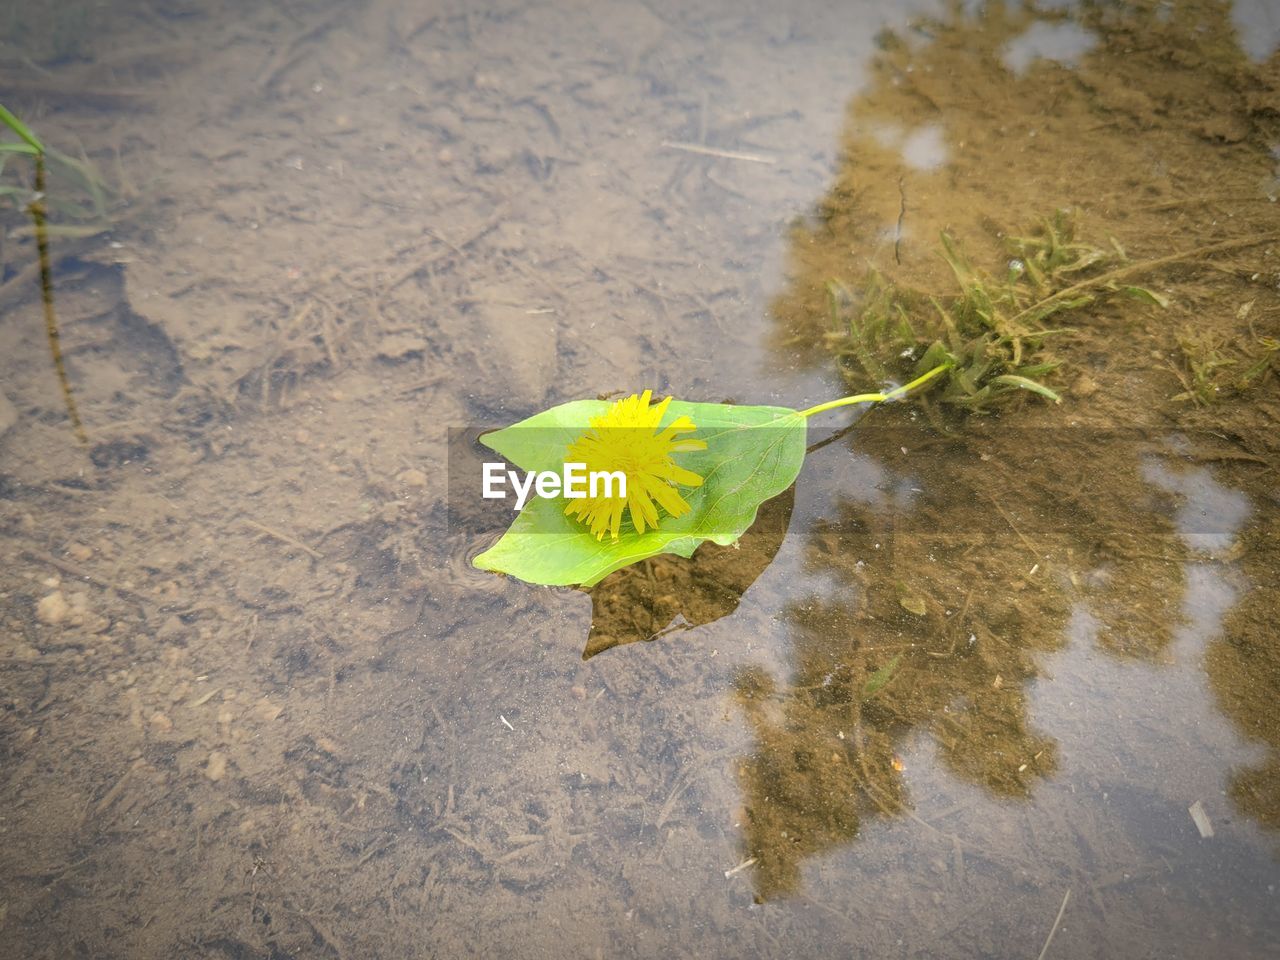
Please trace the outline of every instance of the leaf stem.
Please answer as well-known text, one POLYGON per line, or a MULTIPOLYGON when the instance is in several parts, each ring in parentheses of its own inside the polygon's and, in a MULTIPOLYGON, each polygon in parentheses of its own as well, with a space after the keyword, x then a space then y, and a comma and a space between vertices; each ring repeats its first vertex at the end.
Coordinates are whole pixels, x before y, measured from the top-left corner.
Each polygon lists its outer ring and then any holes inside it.
POLYGON ((934 368, 909 383, 886 392, 854 395, 823 403, 799 412, 801 416, 806 418, 836 408, 855 404, 887 402, 898 398, 929 381, 951 367, 951 363, 944 363, 934 368))

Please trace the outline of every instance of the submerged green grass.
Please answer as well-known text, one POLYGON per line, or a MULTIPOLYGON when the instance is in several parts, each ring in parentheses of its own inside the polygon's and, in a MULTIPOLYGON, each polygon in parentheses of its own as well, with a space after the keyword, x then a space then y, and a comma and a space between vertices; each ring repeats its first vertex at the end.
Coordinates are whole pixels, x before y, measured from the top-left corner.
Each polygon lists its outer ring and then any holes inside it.
POLYGON ((1245 393, 1267 378, 1268 374, 1280 369, 1280 341, 1272 337, 1253 335, 1232 340, 1186 328, 1178 336, 1181 364, 1174 364, 1173 369, 1184 389, 1172 398, 1176 401, 1189 401, 1198 406, 1208 406, 1227 396, 1245 393))
POLYGON ((87 156, 74 157, 44 145, 27 124, 0 103, 0 128, 6 128, 18 137, 18 141, 0 141, 0 200, 7 200, 20 210, 27 210, 34 201, 41 200, 48 209, 71 222, 46 224, 48 236, 90 236, 107 230, 111 225, 111 203, 115 193, 87 156), (17 171, 11 172, 10 161, 22 157, 46 159, 53 184, 48 189, 38 190, 17 171))
POLYGON ((1062 363, 1052 352, 1053 340, 1071 328, 1047 322, 1118 293, 1164 307, 1164 299, 1148 289, 1123 283, 1114 268, 1127 259, 1118 244, 1108 250, 1077 241, 1070 216, 1059 211, 1026 236, 1011 237, 1005 242, 1010 257, 1007 273, 996 278, 974 267, 951 235, 941 234, 941 254, 950 268, 958 290, 949 296, 934 296, 889 283, 879 272, 872 269, 858 292, 835 279, 827 283, 828 307, 832 330, 828 336, 849 381, 882 383, 906 374, 917 375, 946 363, 950 366, 931 395, 947 405, 982 414, 1019 395, 1031 394, 1056 403, 1062 399, 1049 382, 1062 363))

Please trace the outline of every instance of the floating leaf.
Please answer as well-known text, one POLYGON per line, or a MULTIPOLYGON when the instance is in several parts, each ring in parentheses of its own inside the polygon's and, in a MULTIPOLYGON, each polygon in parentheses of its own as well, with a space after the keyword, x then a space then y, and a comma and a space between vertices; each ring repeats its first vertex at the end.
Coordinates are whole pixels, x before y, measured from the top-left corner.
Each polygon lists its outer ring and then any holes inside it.
MULTIPOLYGON (((707 449, 682 455, 679 465, 705 478, 702 486, 684 492, 691 509, 679 518, 664 517, 659 527, 640 534, 626 529, 617 540, 595 538, 583 523, 565 514, 564 499, 533 498, 499 541, 475 560, 476 567, 507 573, 530 582, 553 585, 593 585, 615 570, 663 552, 689 557, 703 541, 727 545, 736 541, 754 521, 760 504, 786 490, 797 477, 805 455, 806 419, 797 411, 781 407, 742 406, 672 401, 663 423, 688 415, 699 428, 693 436, 708 443, 707 449)), ((585 400, 563 404, 481 439, 483 443, 526 471, 561 471, 567 445, 590 428, 590 417, 602 415, 610 404, 603 401, 585 400)))
MULTIPOLYGON (((628 521, 616 537, 593 535, 587 525, 567 514, 565 497, 532 497, 499 541, 472 561, 477 568, 509 574, 535 584, 593 586, 613 571, 664 552, 688 558, 704 542, 733 545, 753 523, 761 504, 789 488, 799 473, 806 452, 807 418, 844 405, 881 402, 902 396, 949 369, 944 364, 892 391, 841 398, 802 411, 772 406, 743 406, 670 400, 657 429, 663 430, 681 417, 690 419, 697 429, 682 440, 700 441, 706 448, 680 451, 678 467, 701 478, 701 485, 682 486, 680 492, 689 508, 677 516, 663 515, 658 523, 639 532, 628 521)), ((562 404, 481 438, 481 442, 525 472, 563 474, 569 446, 584 435, 614 405, 602 400, 580 400, 562 404)))

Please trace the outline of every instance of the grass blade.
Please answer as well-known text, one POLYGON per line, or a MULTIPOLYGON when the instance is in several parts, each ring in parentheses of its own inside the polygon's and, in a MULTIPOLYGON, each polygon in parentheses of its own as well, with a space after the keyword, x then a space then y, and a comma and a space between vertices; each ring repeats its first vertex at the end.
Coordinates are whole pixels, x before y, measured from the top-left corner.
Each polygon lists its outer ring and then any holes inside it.
POLYGON ((902 655, 898 654, 886 665, 873 673, 864 684, 863 691, 864 697, 870 697, 887 684, 895 672, 901 660, 902 655))
POLYGON ((1009 374, 993 377, 993 382, 1033 392, 1050 400, 1055 403, 1061 403, 1061 397, 1051 389, 1033 380, 1020 376, 1009 374))
POLYGON ((44 153, 45 149, 40 141, 25 123, 24 123, 0 103, 0 120, 38 153, 44 153))

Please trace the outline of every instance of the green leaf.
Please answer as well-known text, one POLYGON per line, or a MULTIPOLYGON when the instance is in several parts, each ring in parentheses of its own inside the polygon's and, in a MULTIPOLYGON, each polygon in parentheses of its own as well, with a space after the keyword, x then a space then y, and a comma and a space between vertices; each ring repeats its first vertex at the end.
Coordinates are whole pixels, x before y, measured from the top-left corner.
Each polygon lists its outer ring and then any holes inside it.
POLYGON ((1000 383, 1009 386, 1026 390, 1037 394, 1057 403, 1061 403, 1061 397, 1051 389, 1033 380, 1020 376, 1007 374, 994 377, 993 382, 1000 383))
MULTIPOLYGON (((481 437, 481 442, 524 471, 560 470, 563 464, 567 447, 589 429, 591 418, 604 414, 611 405, 610 401, 587 399, 565 403, 534 415, 518 423, 481 437)), ((677 402, 673 401, 669 410, 676 407, 677 402)), ((675 416, 667 416, 668 422, 675 416)))
POLYGON ((1121 292, 1135 299, 1163 308, 1168 308, 1170 303, 1169 299, 1145 287, 1130 285, 1121 287, 1121 292))
MULTIPOLYGON (((690 417, 698 429, 691 437, 705 441, 707 449, 676 454, 678 464, 705 478, 701 487, 680 489, 691 509, 678 519, 663 515, 658 527, 638 534, 626 523, 618 540, 597 540, 582 522, 563 513, 567 500, 533 497, 496 544, 473 561, 477 568, 510 574, 527 582, 550 585, 593 585, 613 571, 662 552, 689 558, 701 543, 709 541, 726 546, 737 541, 755 520, 760 504, 791 487, 806 455, 806 418, 789 408, 671 401, 663 425, 682 415, 690 417)), ((607 401, 582 400, 565 403, 480 439, 483 443, 525 471, 562 471, 569 444, 590 428, 590 418, 604 413, 610 405, 607 401)))
POLYGON ((29 127, 0 103, 0 121, 38 152, 43 153, 45 148, 29 127))
POLYGON ((10 153, 28 155, 37 155, 41 152, 34 147, 27 143, 9 142, 0 143, 0 153, 10 153))
POLYGON ((863 690, 864 697, 870 697, 887 684, 895 672, 901 660, 902 655, 898 654, 887 664, 870 675, 864 685, 863 690))

